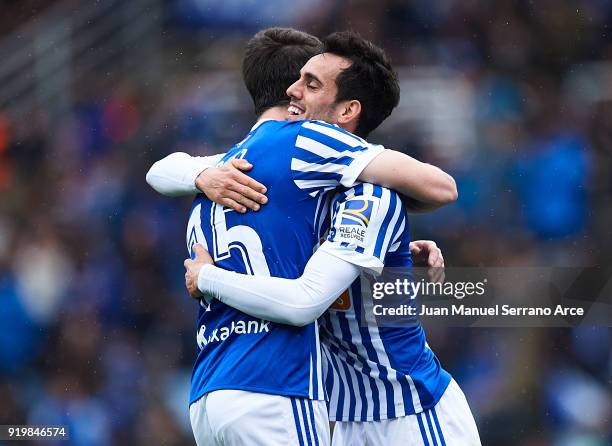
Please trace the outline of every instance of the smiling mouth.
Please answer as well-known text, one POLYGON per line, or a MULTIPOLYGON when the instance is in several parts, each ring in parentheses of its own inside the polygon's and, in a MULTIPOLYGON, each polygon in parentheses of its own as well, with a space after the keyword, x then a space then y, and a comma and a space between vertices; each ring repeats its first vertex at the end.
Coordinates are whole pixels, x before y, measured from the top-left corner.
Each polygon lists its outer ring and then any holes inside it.
POLYGON ((300 107, 292 103, 291 103, 288 108, 287 110, 290 115, 293 116, 298 116, 304 114, 304 110, 300 107))

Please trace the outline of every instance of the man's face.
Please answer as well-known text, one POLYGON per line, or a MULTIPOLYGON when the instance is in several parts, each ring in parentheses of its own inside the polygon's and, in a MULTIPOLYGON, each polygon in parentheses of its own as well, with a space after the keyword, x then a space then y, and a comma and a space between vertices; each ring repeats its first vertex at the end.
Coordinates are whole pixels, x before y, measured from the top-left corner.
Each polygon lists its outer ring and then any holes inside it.
POLYGON ((288 120, 301 120, 308 119, 321 120, 334 124, 338 124, 338 118, 342 111, 343 105, 336 103, 336 96, 337 92, 336 79, 340 72, 350 66, 351 62, 345 58, 329 53, 322 53, 311 58, 300 71, 300 78, 287 89, 287 93, 291 98, 291 102, 288 108, 288 120))

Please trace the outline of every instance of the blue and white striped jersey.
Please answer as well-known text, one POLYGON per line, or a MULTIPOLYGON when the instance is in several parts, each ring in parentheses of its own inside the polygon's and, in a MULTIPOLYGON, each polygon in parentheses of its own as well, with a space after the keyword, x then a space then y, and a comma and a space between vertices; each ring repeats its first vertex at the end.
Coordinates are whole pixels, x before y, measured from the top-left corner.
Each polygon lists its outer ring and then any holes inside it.
MULTIPOLYGON (((320 237, 322 228, 328 227, 329 192, 341 186, 352 186, 365 166, 382 150, 332 125, 313 121, 288 122, 282 121, 266 121, 253 128, 244 140, 228 151, 221 164, 237 157, 248 159, 254 166, 250 175, 268 187, 269 203, 258 212, 238 213, 212 202, 202 195, 194 199, 187 229, 187 245, 191 256, 195 242, 204 245, 220 268, 242 273, 290 278, 300 277, 320 237)), ((317 321, 305 327, 293 327, 254 318, 216 300, 204 299, 199 308, 197 336, 199 351, 192 375, 190 402, 194 402, 205 393, 220 389, 234 389, 315 399, 324 399, 318 325, 317 321)))
MULTIPOLYGON (((362 295, 360 279, 357 279, 320 319, 321 337, 329 405, 330 421, 376 421, 417 413, 431 408, 439 401, 451 379, 427 344, 422 326, 417 321, 405 327, 379 327, 373 314, 373 300, 371 295, 362 295), (363 314, 368 319, 362 324, 363 314)), ((412 260, 409 248, 409 226, 405 209, 398 194, 385 188, 369 184, 360 184, 335 196, 332 203, 333 216, 328 242, 320 248, 338 257, 367 269, 387 267, 412 268, 412 260)))

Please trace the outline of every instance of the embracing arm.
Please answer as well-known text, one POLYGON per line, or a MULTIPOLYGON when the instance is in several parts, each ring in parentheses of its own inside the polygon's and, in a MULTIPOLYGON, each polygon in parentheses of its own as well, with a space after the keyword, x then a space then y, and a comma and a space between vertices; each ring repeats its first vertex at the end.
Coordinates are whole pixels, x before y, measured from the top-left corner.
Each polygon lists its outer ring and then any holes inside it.
POLYGON ((154 163, 147 173, 146 178, 148 184, 155 190, 164 195, 174 197, 204 193, 211 201, 228 207, 242 213, 246 212, 247 208, 257 211, 267 200, 265 186, 242 172, 251 170, 253 166, 245 159, 234 158, 222 166, 215 167, 225 154, 202 157, 195 157, 183 152, 175 152, 154 163))
POLYGON ((200 192, 196 186, 196 179, 200 173, 209 167, 213 167, 220 161, 224 154, 202 157, 195 157, 183 152, 175 152, 154 163, 146 174, 146 181, 152 188, 161 194, 172 197, 196 194, 200 192))
POLYGON ((455 201, 458 196, 455 180, 451 176, 433 165, 421 162, 403 153, 392 150, 385 150, 368 164, 358 177, 359 181, 377 184, 395 190, 408 198, 408 202, 411 211, 424 211, 431 210, 455 201))
MULTIPOLYGON (((196 259, 188 259, 184 262, 186 269, 186 285, 190 294, 198 299, 204 293, 232 307, 252 316, 284 324, 302 326, 310 323, 317 319, 358 276, 362 268, 322 249, 317 250, 309 260, 301 277, 294 279, 245 275, 215 267, 208 252, 200 245, 194 245, 196 259)), ((421 240, 410 243, 410 248, 415 260, 415 264, 430 267, 429 278, 434 282, 444 282, 444 261, 442 253, 434 242, 421 240)), ((322 247, 330 243, 325 241, 322 247)))
POLYGON ((316 320, 359 275, 360 267, 325 252, 318 250, 309 260, 301 277, 294 279, 244 275, 222 269, 210 264, 204 265, 199 272, 197 285, 200 291, 213 297, 228 305, 254 317, 258 317, 274 322, 299 326, 304 326, 316 320))

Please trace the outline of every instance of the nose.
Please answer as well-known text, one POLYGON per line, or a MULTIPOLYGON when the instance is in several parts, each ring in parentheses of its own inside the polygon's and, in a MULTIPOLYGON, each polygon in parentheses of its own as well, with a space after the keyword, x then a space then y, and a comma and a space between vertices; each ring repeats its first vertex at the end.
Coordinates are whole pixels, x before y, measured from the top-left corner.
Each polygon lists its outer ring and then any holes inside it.
POLYGON ((295 82, 290 86, 288 88, 285 93, 290 97, 297 100, 301 99, 301 93, 300 82, 299 80, 295 82))

